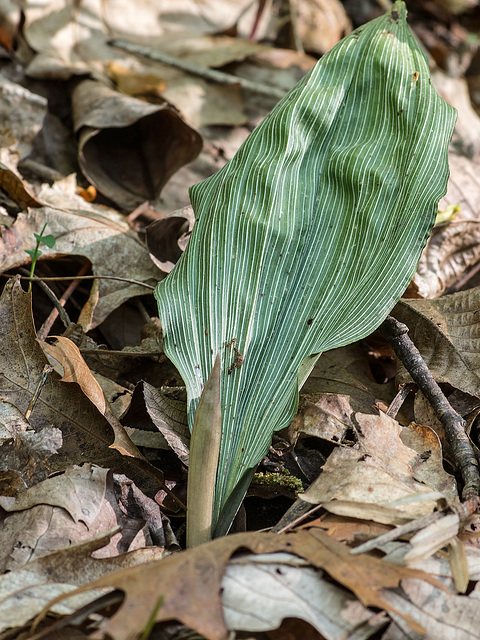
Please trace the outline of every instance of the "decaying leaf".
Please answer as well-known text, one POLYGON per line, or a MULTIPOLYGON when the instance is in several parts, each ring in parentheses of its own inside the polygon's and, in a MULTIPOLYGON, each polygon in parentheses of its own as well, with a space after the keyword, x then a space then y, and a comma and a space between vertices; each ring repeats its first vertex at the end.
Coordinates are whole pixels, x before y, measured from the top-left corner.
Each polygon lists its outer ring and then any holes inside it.
MULTIPOLYGON (((432 300, 401 300, 391 312, 396 318, 407 325, 412 339, 433 375, 438 382, 446 382, 459 389, 474 396, 480 396, 480 340, 478 336, 480 328, 478 313, 480 302, 480 287, 432 300)), ((400 371, 399 383, 411 379, 404 369, 400 371)))
POLYGON ((455 482, 443 471, 441 457, 437 456, 432 462, 435 466, 427 477, 418 453, 405 445, 400 436, 402 428, 396 421, 382 413, 378 416, 358 414, 351 417, 358 440, 357 448, 345 447, 337 448, 329 457, 318 478, 300 498, 313 504, 323 503, 324 507, 335 513, 381 522, 398 522, 397 518, 405 517, 414 518, 433 511, 440 494, 438 490, 442 488, 450 501, 456 497, 455 482), (375 505, 388 508, 388 512, 376 510, 375 505), (430 486, 424 483, 429 478, 430 486))
MULTIPOLYGON (((41 260, 68 255, 80 255, 91 261, 93 274, 111 275, 153 284, 162 276, 150 259, 148 251, 136 233, 131 229, 123 216, 112 209, 88 203, 75 193, 76 184, 74 175, 50 187, 45 185, 38 196, 50 205, 19 214, 15 222, 8 230, 4 230, 0 239, 0 268, 1 272, 29 263, 29 258, 24 250, 32 248, 35 233, 39 233, 46 222, 48 233, 55 237, 54 248, 43 247, 41 260)), ((93 312, 92 320, 86 330, 98 325, 116 308, 131 297, 144 294, 147 289, 137 284, 102 279, 99 283, 98 301, 93 312)))
MULTIPOLYGON (((30 424, 35 431, 39 432, 54 425, 62 431, 63 443, 57 454, 48 457, 42 470, 43 477, 56 470, 63 470, 70 465, 83 463, 87 454, 89 461, 128 475, 140 486, 150 490, 163 482, 163 474, 141 457, 123 456, 111 447, 115 438, 112 428, 105 418, 77 384, 67 384, 60 381, 56 373, 52 373, 41 390, 41 394, 29 418, 30 424)), ((24 414, 35 391, 47 360, 36 339, 31 308, 31 295, 23 291, 18 281, 13 279, 5 286, 0 299, 0 324, 3 332, 0 344, 0 397, 9 402, 24 414)))
POLYGON ((167 279, 156 290, 167 353, 184 378, 188 393, 189 424, 192 428, 195 410, 217 353, 222 357, 222 438, 214 510, 217 536, 227 531, 253 474, 253 469, 268 449, 273 432, 289 424, 295 412, 299 389, 320 352, 355 341, 378 326, 409 283, 435 218, 439 198, 445 193, 448 173, 447 150, 456 115, 432 90, 426 61, 407 28, 405 5, 397 1, 390 12, 355 31, 324 56, 251 135, 230 162, 215 175, 190 190, 197 221, 185 253, 167 279))
MULTIPOLYGON (((333 579, 354 593, 364 606, 373 606, 389 610, 384 594, 388 590, 398 587, 401 581, 408 577, 426 580, 441 589, 441 584, 435 579, 420 571, 390 564, 378 558, 361 554, 353 556, 347 546, 334 540, 318 528, 282 535, 255 532, 228 536, 146 565, 112 573, 75 592, 79 593, 91 589, 110 587, 122 590, 125 594, 125 601, 116 613, 100 625, 101 631, 118 640, 125 640, 136 635, 153 611, 159 597, 163 598, 162 605, 155 615, 155 621, 178 620, 210 640, 225 640, 229 637, 224 618, 220 590, 227 562, 236 551, 248 549, 257 554, 285 552, 302 558, 314 567, 325 570, 333 579), (184 598, 177 597, 180 592, 184 598)), ((406 613, 405 620, 415 630, 421 632, 423 628, 406 613)))
POLYGON ((79 138, 79 163, 83 173, 96 188, 123 209, 133 209, 148 200, 156 199, 169 178, 183 165, 195 159, 201 150, 202 142, 200 134, 183 121, 179 113, 168 104, 150 104, 132 97, 124 95, 92 80, 84 80, 73 90, 72 99, 75 130, 79 138))
MULTIPOLYGON (((104 533, 39 557, 25 565, 0 576, 0 603, 2 614, 0 618, 0 632, 17 628, 31 621, 51 599, 116 569, 132 566, 161 558, 164 552, 162 548, 154 547, 138 549, 129 553, 101 559, 92 557, 92 553, 105 547, 117 532, 113 531, 104 533)), ((53 609, 56 614, 70 614, 98 597, 98 592, 88 592, 59 605, 53 609)))
POLYGON ((105 418, 111 426, 115 436, 114 440, 110 447, 119 450, 122 454, 138 458, 144 458, 130 439, 109 405, 102 388, 86 364, 77 346, 66 337, 58 336, 54 344, 39 341, 40 346, 51 362, 55 363, 59 369, 60 381, 78 384, 85 395, 105 418))

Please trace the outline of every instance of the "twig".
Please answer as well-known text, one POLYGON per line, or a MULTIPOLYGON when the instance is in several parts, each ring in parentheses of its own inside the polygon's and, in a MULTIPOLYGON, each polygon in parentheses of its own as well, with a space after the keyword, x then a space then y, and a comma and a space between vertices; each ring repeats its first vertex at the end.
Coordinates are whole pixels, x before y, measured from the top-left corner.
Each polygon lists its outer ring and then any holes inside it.
MULTIPOLYGON (((146 283, 132 279, 113 276, 101 275, 95 275, 79 276, 75 275, 75 276, 42 277, 33 277, 21 276, 20 278, 23 280, 37 281, 41 282, 46 281, 57 281, 80 280, 107 279, 125 282, 141 286, 153 291, 155 287, 146 283)), ((2 273, 1 276, 11 278, 16 277, 17 274, 8 274, 2 273)))
MULTIPOLYGON (((42 325, 40 329, 37 334, 39 339, 44 340, 49 333, 59 313, 57 308, 55 307, 51 312, 48 317, 42 325)), ((77 278, 68 286, 66 290, 62 295, 59 302, 62 307, 63 308, 69 298, 75 290, 79 284, 79 280, 77 278)), ((80 270, 79 275, 83 275, 90 267, 88 263, 85 263, 80 270)))
POLYGON ((238 85, 244 89, 279 100, 285 96, 285 92, 275 88, 257 84, 247 79, 243 78, 224 72, 198 66, 157 50, 154 51, 144 46, 140 45, 121 39, 113 39, 107 43, 115 47, 156 61, 173 67, 215 83, 229 86, 234 85, 238 85))
MULTIPOLYGON (((38 281, 39 286, 51 301, 54 305, 58 312, 59 317, 66 328, 67 328, 72 324, 70 319, 67 313, 55 294, 40 278, 34 277, 25 276, 25 277, 20 276, 21 279, 32 281, 38 281)), ((19 268, 19 271, 23 273, 29 274, 30 272, 22 268, 19 268)))
POLYGON ((283 533, 297 525, 309 516, 324 506, 321 504, 313 505, 304 501, 300 498, 296 498, 298 499, 293 503, 275 526, 270 529, 270 533, 283 533))
POLYGON ((388 316, 379 329, 390 343, 396 354, 431 405, 444 428, 447 441, 452 450, 453 458, 460 473, 464 484, 462 495, 464 501, 472 500, 478 503, 478 498, 480 491, 480 478, 479 467, 471 444, 465 432, 465 422, 461 416, 455 412, 430 372, 420 353, 408 335, 408 327, 391 316, 388 316))
POLYGON ((438 511, 405 523, 394 528, 389 531, 355 547, 350 550, 350 555, 355 555, 369 552, 379 547, 383 544, 394 541, 405 535, 413 533, 443 518, 445 514, 442 512, 438 511))
POLYGON ((390 404, 386 412, 387 415, 392 418, 396 418, 399 411, 409 394, 416 385, 413 383, 408 383, 401 386, 395 397, 390 404))
POLYGON ((43 369, 35 390, 30 401, 27 409, 25 413, 25 419, 28 421, 33 410, 40 395, 42 390, 46 383, 49 375, 54 371, 54 367, 50 364, 46 364, 43 369))

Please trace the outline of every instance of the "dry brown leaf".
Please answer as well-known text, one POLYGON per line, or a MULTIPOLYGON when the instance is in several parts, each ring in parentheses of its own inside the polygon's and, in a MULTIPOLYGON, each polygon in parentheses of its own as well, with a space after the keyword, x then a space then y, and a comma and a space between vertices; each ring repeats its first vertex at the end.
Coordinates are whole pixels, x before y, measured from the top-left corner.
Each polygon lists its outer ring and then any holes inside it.
POLYGON ((444 456, 440 439, 435 430, 429 426, 419 425, 412 422, 408 427, 402 428, 400 435, 403 443, 408 447, 416 451, 418 455, 411 463, 415 479, 440 492, 446 497, 447 501, 451 504, 458 500, 458 493, 455 478, 444 471, 443 464, 444 456))
POLYGON ((193 126, 224 125, 238 125, 246 121, 241 93, 237 87, 219 86, 169 66, 130 54, 108 44, 111 39, 122 38, 147 46, 154 54, 156 50, 187 60, 193 58, 196 65, 221 66, 264 49, 264 47, 247 39, 257 10, 250 0, 209 1, 200 3, 188 0, 176 0, 175 12, 171 12, 171 1, 126 3, 116 0, 109 2, 108 9, 95 0, 81 3, 73 12, 70 3, 60 0, 37 7, 28 2, 24 9, 25 23, 23 32, 28 43, 36 54, 28 63, 27 74, 34 77, 66 80, 72 76, 85 75, 101 81, 106 87, 111 85, 109 78, 112 63, 123 67, 138 75, 160 77, 166 85, 161 96, 177 108, 193 126), (243 31, 246 40, 220 35, 203 35, 218 34, 233 27, 241 15, 246 27, 243 31))
POLYGON ((313 394, 318 393, 341 394, 350 396, 351 405, 354 411, 359 411, 363 413, 377 413, 375 406, 380 400, 387 408, 395 392, 393 384, 378 384, 373 378, 364 352, 357 342, 322 354, 301 390, 301 394, 313 394))
MULTIPOLYGON (((29 421, 33 429, 39 432, 53 425, 62 430, 63 444, 57 455, 51 456, 45 462, 43 473, 45 477, 55 470, 62 470, 73 464, 82 464, 86 460, 128 475, 141 487, 151 490, 163 482, 163 474, 143 460, 122 456, 110 446, 114 440, 114 434, 108 422, 84 394, 78 385, 68 385, 59 381, 55 372, 49 376, 31 415, 29 421), (153 485, 151 478, 155 478, 153 485)), ((14 405, 21 413, 25 412, 34 393, 47 360, 36 339, 31 310, 31 295, 23 291, 18 281, 12 279, 5 287, 0 300, 0 323, 3 333, 0 343, 0 397, 14 405)))
POLYGON ((315 504, 324 503, 325 508, 346 515, 383 522, 392 522, 391 518, 408 516, 412 518, 429 513, 435 508, 437 499, 442 495, 438 491, 437 485, 450 488, 441 465, 441 460, 437 461, 437 474, 429 478, 435 481, 433 488, 424 484, 424 474, 417 481, 415 469, 418 458, 417 452, 403 444, 400 435, 402 428, 396 421, 382 413, 376 416, 365 414, 355 414, 353 421, 358 440, 358 446, 354 448, 337 448, 329 457, 319 477, 300 498, 315 504), (380 505, 380 511, 371 505, 380 505))
MULTIPOLYGON (((437 382, 446 382, 457 388, 474 396, 480 396, 480 324, 478 320, 478 309, 480 305, 480 287, 433 300, 401 300, 392 311, 393 316, 408 326, 411 337, 437 382)), ((411 378, 401 369, 398 380, 403 383, 411 378)))
POLYGON ((309 396, 301 394, 298 411, 288 429, 288 439, 294 444, 300 434, 324 439, 336 443, 342 443, 348 430, 353 428, 351 417, 353 413, 350 403, 350 397, 345 395, 321 393, 309 396))
POLYGON ((72 341, 65 337, 59 336, 54 344, 39 341, 40 346, 46 355, 60 365, 61 382, 77 383, 85 395, 106 419, 112 428, 115 437, 110 447, 118 450, 123 455, 143 459, 142 455, 133 443, 116 417, 106 399, 102 388, 86 364, 78 348, 72 341))
POLYGON ((351 31, 351 24, 343 5, 339 0, 308 0, 296 3, 298 15, 296 27, 305 50, 322 55, 326 52, 351 31))
MULTIPOLYGON (((210 640, 226 640, 229 636, 224 620, 220 592, 221 584, 226 565, 232 555, 238 550, 248 549, 255 553, 271 553, 285 551, 303 558, 316 568, 323 569, 335 580, 352 591, 364 605, 390 610, 383 595, 386 589, 394 589, 407 577, 424 579, 440 588, 441 584, 435 579, 421 572, 387 563, 378 558, 361 554, 352 557, 347 546, 335 541, 319 529, 314 528, 281 536, 267 533, 245 533, 222 538, 145 566, 118 571, 93 582, 75 593, 92 588, 114 587, 125 592, 125 601, 116 614, 101 624, 100 631, 118 640, 136 637, 157 604, 159 597, 163 598, 161 607, 155 617, 155 621, 178 620, 210 640)), ((414 630, 420 632, 424 629, 407 614, 405 618, 414 630)))
POLYGON ((189 205, 180 210, 175 211, 149 225, 146 230, 146 243, 151 255, 152 259, 159 269, 167 273, 171 271, 185 249, 195 221, 193 211, 193 207, 189 205))
POLYGON ((59 429, 47 426, 41 431, 36 433, 20 411, 11 403, 0 399, 0 471, 4 473, 0 483, 0 495, 15 495, 26 486, 31 486, 37 481, 45 478, 45 469, 49 464, 48 459, 55 455, 62 446, 62 433, 59 429))
POLYGON ((0 163, 0 188, 7 193, 12 200, 22 209, 29 207, 38 208, 44 205, 31 193, 29 189, 19 176, 6 166, 0 163))
MULTIPOLYGON (((256 555, 250 554, 231 560, 227 566, 222 582, 222 600, 227 628, 238 631, 267 632, 278 627, 285 618, 294 618, 297 624, 302 620, 309 622, 323 637, 332 640, 341 640, 354 632, 366 640, 385 624, 385 616, 378 616, 372 611, 367 609, 346 590, 334 584, 326 577, 296 556, 284 553, 256 555)), ((304 633, 297 628, 295 638, 305 639, 304 633)))
POLYGON ((188 425, 186 409, 186 403, 167 396, 160 390, 145 382, 143 388, 146 409, 152 420, 155 426, 161 433, 169 446, 187 467, 189 463, 189 455, 190 431, 188 425))
MULTIPOLYGON (((478 624, 478 604, 480 593, 478 584, 468 597, 449 594, 429 584, 413 579, 402 580, 402 589, 406 597, 392 591, 382 592, 386 600, 394 607, 404 615, 408 615, 424 628, 425 632, 422 637, 428 640, 477 640, 480 636, 480 628, 478 624)), ((391 616, 404 634, 385 635, 386 640, 401 640, 412 639, 411 631, 405 624, 403 619, 393 612, 391 616)))
MULTIPOLYGON (((16 170, 18 162, 30 155, 36 137, 40 130, 47 111, 47 102, 46 98, 35 93, 7 78, 5 74, 0 73, 0 119, 2 126, 0 133, 0 162, 7 166, 12 170, 16 170)), ((7 7, 2 3, 1 13, 2 19, 2 34, 6 34, 4 30, 6 15, 12 7, 7 7)))
MULTIPOLYGON (((73 9, 68 0, 53 0, 40 6, 28 2, 24 8, 25 16, 24 33, 28 43, 37 54, 28 67, 29 74, 36 77, 50 76, 65 79, 71 74, 89 74, 93 70, 98 74, 104 61, 111 59, 113 50, 105 44, 112 37, 124 37, 151 45, 170 39, 175 35, 180 39, 202 33, 221 33, 234 26, 241 16, 246 25, 243 35, 249 35, 256 10, 249 0, 176 0, 174 12, 170 0, 159 0, 152 2, 125 3, 120 0, 112 0, 105 8, 100 2, 89 0, 73 9)), ((126 56, 117 56, 120 61, 126 56)))
POLYGON ((134 209, 146 201, 157 199, 167 181, 177 170, 197 157, 202 147, 201 135, 184 122, 178 112, 165 102, 161 104, 150 104, 115 91, 99 82, 91 80, 85 80, 77 84, 72 94, 72 107, 75 132, 79 139, 79 163, 85 177, 102 193, 124 210, 134 209))
MULTIPOLYGON (((129 226, 122 215, 112 209, 87 203, 76 194, 76 179, 72 176, 49 187, 45 185, 38 196, 56 208, 44 207, 19 214, 15 223, 0 236, 0 268, 1 272, 29 263, 30 259, 25 250, 34 247, 34 233, 39 233, 47 222, 47 232, 55 237, 55 245, 52 249, 43 246, 41 260, 66 255, 82 255, 91 262, 93 273, 97 275, 113 275, 154 285, 162 278, 162 273, 151 261, 148 251, 138 236, 129 226)), ((112 280, 99 281, 99 298, 88 330, 100 324, 111 312, 133 296, 145 294, 146 290, 143 286, 112 280)))
POLYGON ((432 82, 439 95, 449 104, 457 109, 457 121, 455 127, 455 131, 452 142, 452 147, 461 152, 466 157, 473 159, 480 153, 480 118, 473 109, 470 99, 468 85, 465 78, 451 77, 438 68, 432 72, 432 82))
MULTIPOLYGON (((123 476, 115 476, 107 470, 93 465, 85 464, 80 467, 69 467, 64 474, 56 475, 13 497, 0 496, 0 505, 7 513, 0 534, 0 566, 2 571, 11 570, 44 555, 117 527, 122 528, 112 538, 109 543, 96 553, 96 557, 110 557, 151 544, 150 524, 144 514, 135 511, 133 493, 134 485, 123 476), (124 487, 130 494, 130 500, 118 500, 124 487)), ((156 508, 156 523, 152 522, 156 540, 165 542, 165 537, 162 533, 162 518, 159 506, 150 501, 156 508)))
MULTIPOLYGON (((42 556, 30 561, 27 565, 18 568, 0 577, 0 606, 2 613, 0 617, 0 632, 22 626, 32 620, 52 598, 89 582, 114 570, 128 567, 160 559, 164 553, 163 548, 153 547, 134 550, 129 553, 106 558, 93 558, 92 554, 108 545, 115 531, 102 534, 42 556)), ((53 609, 58 614, 70 614, 99 596, 98 592, 83 594, 53 609)))
POLYGON ((405 294, 409 298, 436 298, 451 286, 480 259, 480 186, 477 163, 468 158, 451 151, 449 155, 450 178, 448 183, 447 194, 439 203, 439 210, 443 210, 450 205, 460 205, 460 211, 452 222, 440 225, 434 228, 420 259, 416 273, 405 294))

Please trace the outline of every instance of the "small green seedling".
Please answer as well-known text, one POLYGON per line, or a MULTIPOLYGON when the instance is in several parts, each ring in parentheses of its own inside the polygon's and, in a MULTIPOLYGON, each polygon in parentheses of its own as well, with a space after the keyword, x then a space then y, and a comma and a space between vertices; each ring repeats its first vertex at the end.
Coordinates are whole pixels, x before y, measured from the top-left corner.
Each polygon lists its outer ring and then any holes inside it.
MULTIPOLYGON (((32 278, 34 274, 35 269, 37 260, 43 252, 39 248, 40 244, 44 244, 49 248, 53 248, 55 244, 55 237, 52 235, 43 235, 45 231, 46 227, 48 223, 45 223, 40 234, 33 233, 36 239, 36 245, 34 249, 25 250, 26 253, 31 257, 32 261, 30 272, 30 278, 32 278)), ((28 291, 29 293, 31 290, 32 282, 30 280, 28 291)))

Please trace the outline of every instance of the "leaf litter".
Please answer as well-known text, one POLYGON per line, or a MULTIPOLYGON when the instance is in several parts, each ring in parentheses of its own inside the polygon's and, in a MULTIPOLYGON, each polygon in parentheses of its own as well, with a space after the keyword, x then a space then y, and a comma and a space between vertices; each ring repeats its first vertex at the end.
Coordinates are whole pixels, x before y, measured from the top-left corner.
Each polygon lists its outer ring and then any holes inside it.
MULTIPOLYGON (((117 196, 86 202, 89 172, 70 137, 50 134, 62 131, 60 111, 50 113, 46 100, 17 83, 6 65, 2 84, 2 112, 8 130, 0 139, 2 183, 0 257, 1 273, 13 273, 29 264, 28 251, 45 223, 56 244, 44 250, 35 273, 41 276, 76 276, 82 266, 90 276, 118 276, 134 282, 98 279, 99 289, 80 279, 66 308, 73 321, 64 337, 58 320, 41 349, 35 333, 53 306, 35 286, 32 303, 17 281, 5 285, 0 303, 0 448, 0 506, 3 574, 0 578, 0 638, 25 632, 32 637, 31 624, 44 607, 51 610, 46 624, 70 625, 70 615, 87 606, 83 629, 92 636, 139 637, 160 598, 157 621, 178 620, 208 638, 226 638, 229 629, 280 638, 293 625, 293 637, 303 637, 302 619, 325 638, 365 638, 383 632, 383 638, 475 638, 479 575, 478 519, 461 511, 452 467, 448 464, 437 421, 414 390, 395 419, 384 414, 398 389, 390 373, 395 363, 388 351, 372 339, 323 354, 307 382, 293 423, 276 441, 259 468, 267 478, 282 476, 295 460, 297 473, 312 486, 296 500, 317 509, 317 519, 280 535, 250 531, 183 552, 182 511, 162 488, 161 479, 183 502, 188 451, 185 396, 179 374, 163 355, 162 340, 145 328, 156 313, 149 290, 172 266, 186 246, 191 226, 165 228, 145 241, 145 225, 187 205, 187 187, 211 175, 230 158, 251 129, 275 105, 272 99, 212 84, 168 66, 107 46, 111 35, 125 36, 125 24, 137 25, 131 39, 209 68, 229 65, 228 71, 288 90, 315 61, 304 54, 216 33, 235 24, 241 36, 279 36, 279 19, 267 8, 257 14, 240 3, 206 3, 201 17, 196 3, 185 2, 175 17, 163 6, 134 5, 135 21, 109 7, 108 17, 94 9, 81 32, 75 26, 85 20, 84 4, 76 16, 26 7, 24 34, 34 51, 34 58, 19 56, 29 76, 45 83, 47 76, 63 83, 83 69, 93 70, 95 80, 129 93, 121 81, 136 78, 135 100, 166 98, 179 110, 184 132, 199 129, 206 145, 196 162, 172 175, 165 189, 149 192, 150 207, 143 210, 117 196), (77 48, 50 49, 51 35, 65 29, 74 35, 77 48), (121 436, 121 452, 134 453, 128 434, 148 459, 132 467, 132 458, 110 447, 121 436), (99 596, 120 604, 119 587, 126 595, 117 613, 106 613, 99 596), (49 607, 51 600, 81 586, 86 592, 49 607), (59 368, 41 383, 47 352, 59 368), (368 541, 373 545, 368 553, 351 555, 350 549, 368 541), (127 309, 124 336, 118 321, 107 323, 127 309)), ((476 289, 443 300, 401 302, 397 316, 406 323, 433 373, 469 421, 470 437, 478 444, 476 415, 480 394, 475 368, 477 314, 476 289)), ((452 176, 443 207, 460 204, 460 213, 434 230, 409 290, 414 296, 434 297, 467 277, 478 259, 478 187, 475 152, 464 125, 450 154, 452 176)), ((305 15, 332 16, 332 45, 349 27, 339 2, 302 6, 296 36, 311 53, 313 23, 305 15)), ((294 499, 251 496, 245 502, 248 529, 257 509, 268 527, 268 510, 279 499, 284 512, 294 499)), ((9 15, 3 44, 12 49, 19 22, 9 15)), ((59 300, 67 284, 49 282, 59 300)), ((479 123, 466 106, 461 122, 479 123)), ((114 162, 106 168, 122 186, 114 162)), ((117 126, 106 111, 106 128, 117 126)), ((67 111, 77 107, 68 100, 62 104, 67 111)), ((398 385, 408 381, 399 368, 398 385)), ((193 157, 185 146, 178 157, 193 157)), ((132 152, 123 166, 136 161, 132 152)))

